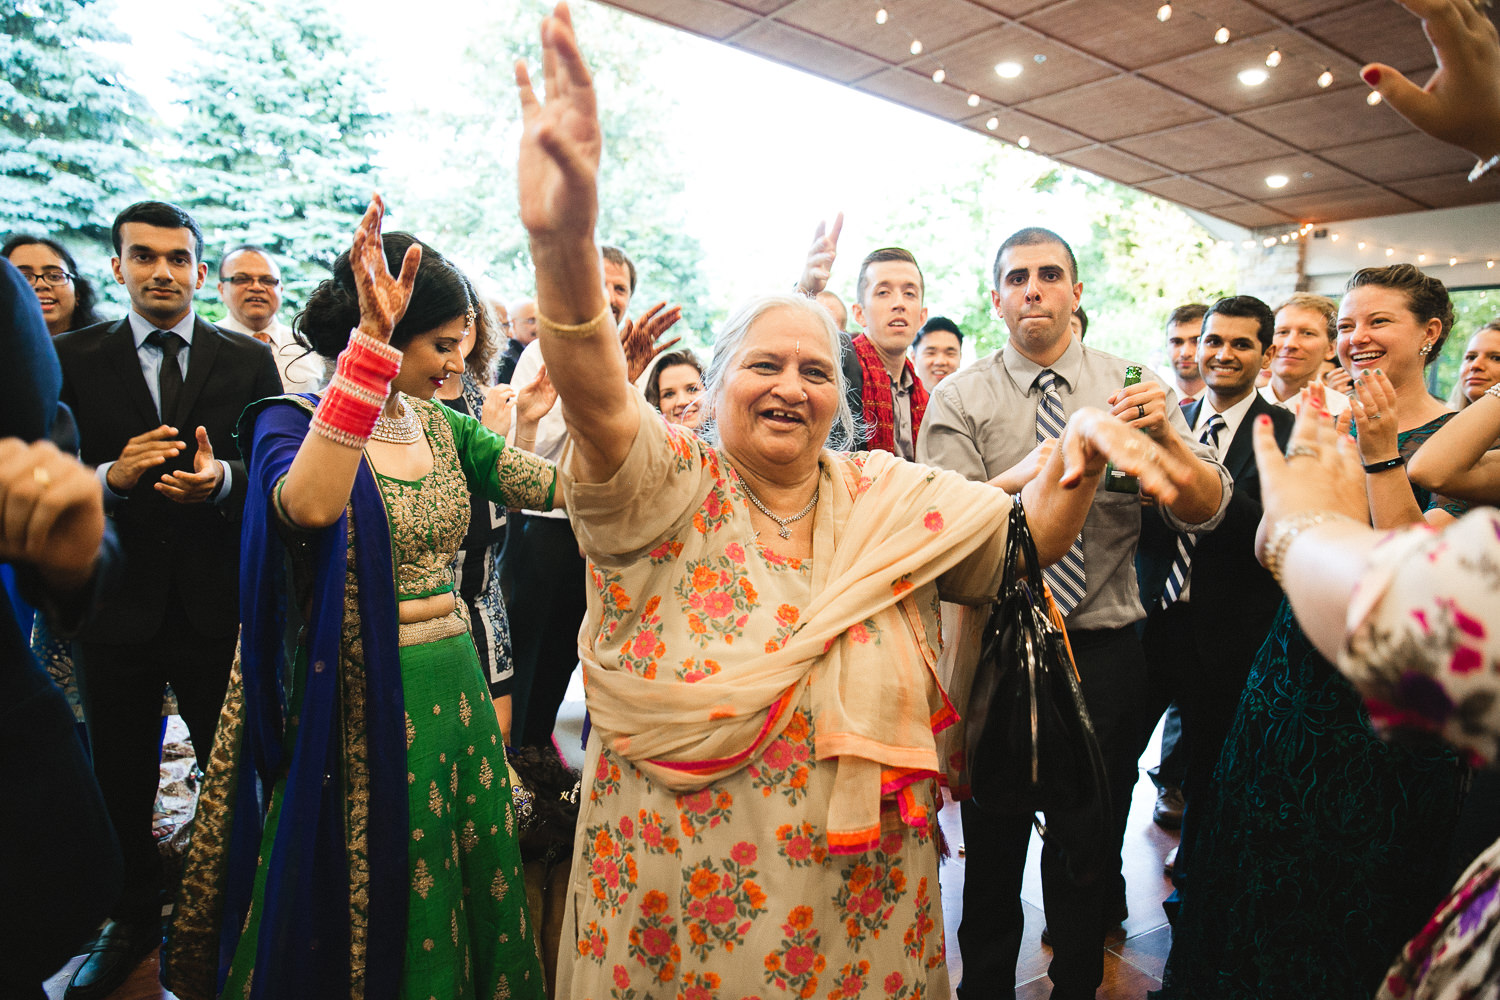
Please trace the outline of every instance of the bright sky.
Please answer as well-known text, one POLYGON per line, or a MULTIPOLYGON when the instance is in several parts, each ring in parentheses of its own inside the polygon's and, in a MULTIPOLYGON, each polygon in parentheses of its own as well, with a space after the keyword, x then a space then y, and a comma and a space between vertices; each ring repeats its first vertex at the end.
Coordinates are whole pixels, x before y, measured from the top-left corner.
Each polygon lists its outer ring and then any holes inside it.
MULTIPOLYGON (((874 246, 909 242, 911 235, 873 232, 874 218, 933 172, 973 161, 990 140, 901 107, 684 33, 656 25, 670 57, 662 68, 691 131, 673 151, 686 177, 691 221, 704 251, 704 271, 715 279, 714 299, 729 304, 755 292, 791 284, 819 219, 847 213, 841 248, 844 267, 835 267, 835 288, 853 281, 851 262, 874 246)), ((333 8, 349 10, 347 30, 367 37, 371 50, 387 65, 407 68, 381 73, 389 101, 461 100, 465 88, 455 53, 465 42, 453 27, 482 16, 483 0, 444 3, 441 16, 414 16, 406 0, 328 0, 333 8), (419 79, 407 98, 398 97, 404 80, 419 79)), ((174 115, 169 73, 182 65, 184 39, 207 34, 202 19, 212 6, 163 22, 154 0, 115 0, 118 25, 133 35, 133 43, 114 52, 134 84, 169 122, 174 115)), ((1087 238, 1087 221, 1062 198, 1017 203, 1015 228, 1041 220, 1071 240, 1087 238)), ((423 155, 389 136, 389 157, 423 155)), ((985 254, 994 234, 986 234, 975 252, 985 254)))

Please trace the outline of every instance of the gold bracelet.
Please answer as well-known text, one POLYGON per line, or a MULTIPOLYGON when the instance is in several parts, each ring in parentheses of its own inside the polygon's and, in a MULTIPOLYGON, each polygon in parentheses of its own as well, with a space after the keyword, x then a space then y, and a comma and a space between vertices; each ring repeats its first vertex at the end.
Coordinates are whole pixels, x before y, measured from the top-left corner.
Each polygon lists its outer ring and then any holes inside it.
POLYGON ((1279 585, 1282 579, 1281 573, 1286 554, 1292 542, 1305 530, 1324 523, 1347 522, 1353 523, 1353 519, 1333 511, 1302 511, 1278 521, 1272 530, 1266 543, 1264 565, 1279 585))
POLYGON ((536 316, 539 334, 549 332, 562 339, 585 339, 598 333, 606 319, 612 315, 610 307, 607 302, 599 314, 587 322, 579 324, 558 324, 538 312, 536 316))

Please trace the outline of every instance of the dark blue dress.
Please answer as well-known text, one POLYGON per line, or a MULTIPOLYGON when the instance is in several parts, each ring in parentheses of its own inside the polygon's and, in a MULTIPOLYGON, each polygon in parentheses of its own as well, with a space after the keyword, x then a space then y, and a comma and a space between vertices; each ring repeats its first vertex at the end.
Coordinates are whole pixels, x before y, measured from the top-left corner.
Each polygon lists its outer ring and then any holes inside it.
MULTIPOLYGON (((1388 744, 1375 734, 1359 695, 1337 670, 1311 646, 1284 601, 1250 674, 1212 784, 1192 807, 1205 810, 1194 851, 1191 875, 1180 888, 1182 902, 1159 998, 1366 999, 1373 995, 1390 963, 1448 890, 1448 855, 1461 796, 1462 767, 1447 745, 1388 744)), ((1399 436, 1400 452, 1408 456, 1453 414, 1448 414, 1399 436)), ((1465 507, 1415 488, 1419 504, 1461 514, 1465 507)))

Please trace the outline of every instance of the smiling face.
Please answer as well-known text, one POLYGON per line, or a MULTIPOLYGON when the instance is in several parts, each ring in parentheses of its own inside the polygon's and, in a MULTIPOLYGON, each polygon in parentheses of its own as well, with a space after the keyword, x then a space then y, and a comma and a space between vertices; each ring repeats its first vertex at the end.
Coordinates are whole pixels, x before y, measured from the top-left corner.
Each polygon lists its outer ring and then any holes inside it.
POLYGON ((22 271, 38 300, 50 334, 55 335, 70 330, 76 303, 74 280, 70 277, 57 284, 38 280, 36 276, 58 271, 68 274, 69 269, 62 257, 44 244, 35 243, 18 246, 9 256, 10 263, 22 271))
POLYGON ((865 268, 865 297, 853 307, 855 319, 865 330, 865 334, 887 359, 904 356, 928 314, 923 304, 922 279, 918 268, 906 260, 874 261, 865 268))
POLYGON ((1500 331, 1486 328, 1477 332, 1467 345, 1458 376, 1458 383, 1465 397, 1472 402, 1493 385, 1500 382, 1500 331))
POLYGON ((1333 357, 1334 346, 1327 336, 1327 321, 1322 313, 1305 307, 1289 305, 1276 312, 1273 339, 1272 374, 1289 385, 1299 386, 1309 381, 1319 373, 1324 362, 1333 357))
POLYGON ((431 399, 446 380, 462 371, 464 358, 461 349, 467 326, 467 316, 462 314, 438 327, 414 336, 402 347, 403 355, 400 369, 392 383, 393 388, 416 398, 431 399))
POLYGON ((1073 280, 1066 249, 1058 243, 1019 244, 1006 249, 999 262, 1000 288, 991 292, 993 306, 1009 331, 1012 343, 1021 354, 1036 364, 1049 365, 1063 353, 1071 341, 1070 322, 1081 298, 1082 284, 1073 280))
POLYGON ((245 250, 233 254, 223 262, 217 290, 230 315, 237 321, 253 331, 261 331, 272 323, 281 304, 281 278, 279 268, 274 261, 257 251, 245 250))
POLYGON ((622 323, 632 295, 629 271, 625 266, 608 259, 602 259, 604 290, 616 323, 622 323))
POLYGON ((774 307, 752 322, 739 348, 727 364, 713 406, 721 441, 735 461, 770 479, 783 478, 787 469, 804 475, 809 465, 815 466, 838 409, 837 360, 831 353, 828 330, 812 315, 797 309, 774 307))
POLYGON ((126 287, 134 310, 158 328, 167 329, 182 320, 190 312, 194 290, 202 287, 207 271, 206 265, 195 259, 195 237, 188 228, 165 228, 139 222, 127 222, 120 229, 121 256, 111 259, 116 281, 126 287))
POLYGON ((696 430, 700 426, 703 416, 700 397, 704 387, 700 373, 690 364, 675 364, 665 368, 659 373, 657 381, 660 411, 669 423, 683 425, 696 430))
POLYGON ((1422 379, 1424 356, 1420 353, 1424 345, 1436 342, 1442 332, 1442 320, 1435 318, 1423 323, 1416 318, 1405 292, 1377 285, 1360 285, 1346 293, 1340 305, 1338 321, 1337 353, 1343 365, 1355 378, 1377 367, 1384 372, 1397 390, 1422 379))
POLYGON ((1200 338, 1196 360, 1207 388, 1213 397, 1215 409, 1222 410, 1245 398, 1255 387, 1257 377, 1267 357, 1259 339, 1260 321, 1252 317, 1240 317, 1215 313, 1208 316, 1200 338))
POLYGON ((944 378, 958 369, 961 359, 961 343, 956 335, 946 330, 930 330, 916 345, 914 367, 925 388, 930 392, 944 378))

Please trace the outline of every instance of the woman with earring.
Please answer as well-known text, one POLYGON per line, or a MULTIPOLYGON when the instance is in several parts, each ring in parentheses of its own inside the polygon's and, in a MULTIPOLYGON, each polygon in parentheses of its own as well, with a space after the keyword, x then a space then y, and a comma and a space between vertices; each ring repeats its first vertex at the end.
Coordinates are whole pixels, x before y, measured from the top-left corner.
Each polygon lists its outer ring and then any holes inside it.
MULTIPOLYGON (((1416 931, 1446 888, 1460 796, 1461 770, 1456 754, 1445 746, 1388 744, 1375 732, 1356 690, 1310 643, 1285 603, 1250 674, 1208 795, 1193 807, 1204 809, 1191 876, 1180 889, 1181 905, 1159 998, 1365 998, 1374 992, 1392 956, 1416 931)), ((1358 271, 1349 281, 1338 314, 1337 356, 1355 378, 1351 406, 1370 520, 1377 529, 1452 521, 1466 507, 1411 483, 1404 464, 1454 414, 1427 393, 1422 376, 1452 327, 1452 307, 1445 287, 1413 266, 1404 264, 1358 271)), ((1326 412, 1322 387, 1312 387, 1303 402, 1326 412)))
POLYGON ((383 204, 376 198, 356 231, 354 242, 298 319, 299 334, 338 368, 320 398, 284 395, 252 405, 240 424, 250 481, 244 517, 241 662, 225 704, 177 906, 165 974, 174 993, 193 999, 216 996, 541 997, 546 989, 526 902, 508 770, 496 718, 454 580, 453 559, 469 524, 471 492, 504 506, 552 507, 557 470, 483 427, 479 421, 431 401, 437 390, 463 367, 459 346, 475 315, 467 279, 439 254, 407 235, 379 233, 383 204))

